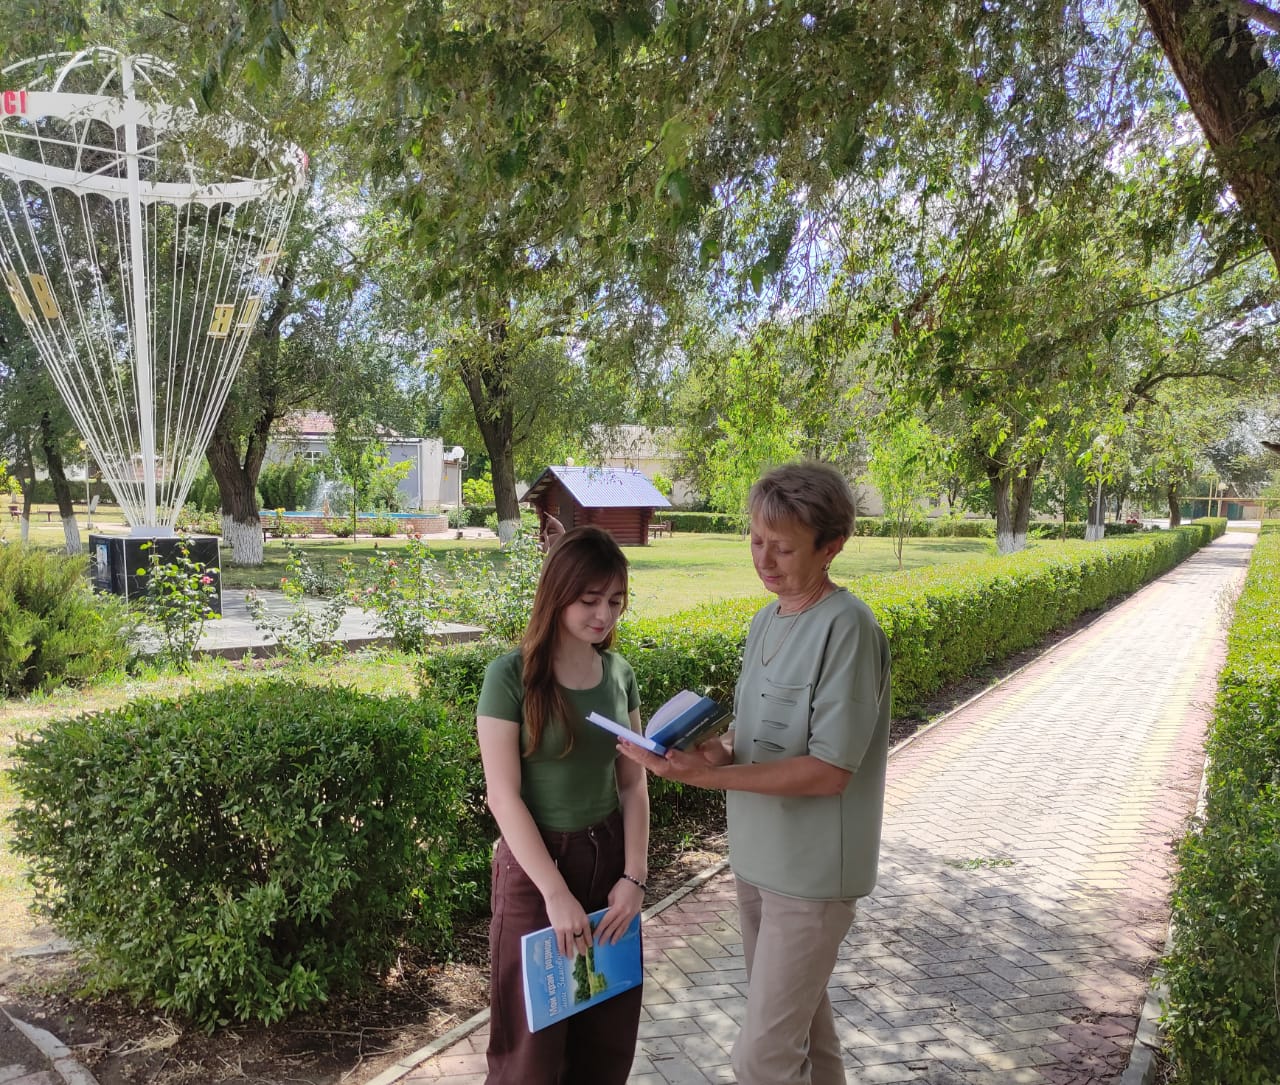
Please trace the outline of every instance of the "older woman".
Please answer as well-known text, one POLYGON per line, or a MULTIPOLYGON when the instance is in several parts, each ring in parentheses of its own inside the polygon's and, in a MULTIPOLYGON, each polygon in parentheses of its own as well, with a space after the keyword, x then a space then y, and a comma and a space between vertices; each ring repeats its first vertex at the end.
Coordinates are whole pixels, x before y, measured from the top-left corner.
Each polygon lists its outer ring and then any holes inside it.
POLYGON ((731 865, 735 874, 748 981, 747 1016, 732 1056, 739 1085, 842 1085, 846 1080, 826 987, 841 943, 854 919, 857 899, 869 893, 876 882, 890 716, 890 660, 887 640, 867 605, 830 580, 828 569, 853 529, 854 503, 847 483, 832 467, 816 463, 795 463, 772 470, 755 483, 749 501, 752 559, 764 586, 778 597, 754 616, 745 645, 732 731, 689 752, 671 751, 661 759, 629 743, 619 743, 619 752, 664 777, 727 792, 731 865))

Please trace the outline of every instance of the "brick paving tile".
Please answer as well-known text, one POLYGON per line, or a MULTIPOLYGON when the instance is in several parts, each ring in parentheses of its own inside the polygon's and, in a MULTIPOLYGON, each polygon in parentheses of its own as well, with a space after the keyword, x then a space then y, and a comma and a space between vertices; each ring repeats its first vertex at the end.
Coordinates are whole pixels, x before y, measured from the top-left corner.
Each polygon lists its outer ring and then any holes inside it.
MULTIPOLYGON (((1171 846, 1194 807, 1203 759, 1203 739, 1224 647, 1215 599, 1243 576, 1255 537, 1232 532, 894 753, 888 773, 880 882, 842 948, 830 991, 850 1078, 860 1085, 1086 1085, 1110 1083, 1126 1066, 1150 973, 1167 933, 1171 846)), ((733 1080, 728 1056, 743 1016, 745 980, 731 874, 726 869, 646 922, 646 1010, 631 1085, 702 1085, 733 1080)), ((482 1082, 483 1029, 407 1073, 405 1082, 465 1085, 482 1082)))

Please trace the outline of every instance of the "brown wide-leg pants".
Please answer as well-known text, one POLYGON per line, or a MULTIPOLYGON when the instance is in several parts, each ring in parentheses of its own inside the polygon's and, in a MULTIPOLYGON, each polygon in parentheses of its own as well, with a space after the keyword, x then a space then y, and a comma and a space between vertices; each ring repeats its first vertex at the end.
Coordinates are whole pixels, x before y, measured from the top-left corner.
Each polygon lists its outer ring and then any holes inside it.
MULTIPOLYGON (((524 872, 502 840, 498 841, 492 865, 491 982, 487 1085, 625 1085, 633 1060, 643 994, 641 986, 631 989, 535 1033, 529 1033, 525 1018, 520 942, 522 935, 550 925, 541 894, 524 872)), ((543 832, 543 839, 567 884, 588 913, 607 906, 609 891, 621 876, 625 862, 621 814, 617 812, 599 824, 577 832, 543 832)))

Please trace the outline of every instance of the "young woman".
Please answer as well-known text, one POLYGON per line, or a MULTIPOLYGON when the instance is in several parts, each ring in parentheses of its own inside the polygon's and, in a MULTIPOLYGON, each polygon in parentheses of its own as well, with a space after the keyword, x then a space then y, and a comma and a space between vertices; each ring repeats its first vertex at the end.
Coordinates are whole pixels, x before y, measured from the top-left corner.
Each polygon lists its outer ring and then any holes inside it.
POLYGON ((639 729, 639 695, 631 666, 611 649, 615 626, 627 600, 627 562, 615 541, 600 528, 582 527, 564 533, 546 557, 527 630, 518 649, 494 660, 488 667, 479 700, 477 726, 489 806, 501 831, 492 866, 491 1011, 487 1083, 500 1085, 625 1085, 633 1060, 642 996, 638 987, 535 1033, 528 1032, 524 1013, 520 936, 550 924, 564 954, 585 950, 592 936, 586 913, 608 906, 594 936, 598 942, 615 941, 642 908, 646 881, 649 807, 644 768, 617 756, 614 737, 584 720, 594 710, 639 729))

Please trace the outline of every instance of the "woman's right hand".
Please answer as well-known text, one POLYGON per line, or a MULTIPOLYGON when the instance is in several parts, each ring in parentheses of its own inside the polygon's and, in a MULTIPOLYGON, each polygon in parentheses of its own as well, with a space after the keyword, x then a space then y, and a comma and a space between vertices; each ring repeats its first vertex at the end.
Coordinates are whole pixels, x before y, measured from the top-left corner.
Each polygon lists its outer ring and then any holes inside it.
POLYGON ((544 901, 550 923, 555 932, 558 947, 562 955, 570 958, 577 952, 584 951, 591 943, 592 933, 586 913, 581 904, 566 888, 563 892, 556 893, 544 901))

